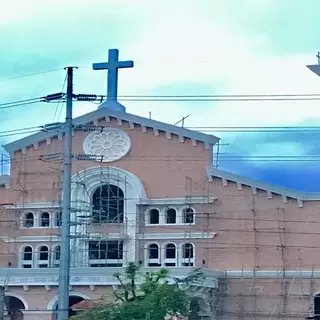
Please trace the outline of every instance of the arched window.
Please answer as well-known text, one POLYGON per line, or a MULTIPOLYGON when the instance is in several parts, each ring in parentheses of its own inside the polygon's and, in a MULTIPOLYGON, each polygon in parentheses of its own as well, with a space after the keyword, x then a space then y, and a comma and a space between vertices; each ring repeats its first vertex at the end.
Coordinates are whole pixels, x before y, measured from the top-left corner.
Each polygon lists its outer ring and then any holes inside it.
POLYGON ((149 212, 149 223, 152 224, 159 224, 159 220, 160 214, 158 209, 151 209, 149 212))
POLYGON ((32 268, 33 266, 33 250, 31 246, 27 246, 23 249, 22 254, 22 267, 25 268, 32 268))
POLYGON ((315 296, 314 299, 314 315, 320 315, 320 294, 319 294, 315 296))
POLYGON ((150 244, 148 247, 148 266, 151 267, 156 267, 161 266, 160 257, 160 253, 159 246, 156 244, 150 244))
POLYGON ((23 226, 27 228, 35 227, 34 226, 34 214, 31 212, 30 212, 25 215, 24 220, 23 226))
MULTIPOLYGON (((68 313, 69 318, 72 316, 76 315, 76 311, 79 311, 79 308, 77 308, 77 304, 81 303, 82 301, 86 301, 90 302, 90 300, 85 299, 82 297, 74 295, 70 295, 69 298, 69 315, 68 313)), ((52 318, 53 320, 57 320, 58 319, 57 314, 57 310, 59 309, 58 302, 57 302, 54 307, 54 314, 52 318)))
POLYGON ((42 246, 39 248, 38 257, 38 264, 40 268, 47 268, 49 265, 49 250, 47 246, 42 246))
POLYGON ((6 295, 4 299, 5 307, 8 312, 9 312, 13 310, 24 310, 26 307, 22 301, 19 298, 7 295, 6 295))
POLYGON ((55 226, 60 227, 61 227, 62 223, 62 212, 60 211, 61 212, 57 212, 55 218, 55 226))
POLYGON ((56 246, 54 249, 53 254, 53 267, 59 267, 60 263, 60 259, 61 251, 60 246, 56 246))
POLYGON ((194 248, 193 244, 189 243, 187 243, 182 245, 182 266, 194 266, 194 248))
POLYGON ((172 266, 176 266, 177 264, 177 254, 176 245, 172 243, 170 243, 165 246, 165 266, 171 267, 172 266))
POLYGON ((93 219, 93 223, 123 223, 124 207, 124 192, 118 187, 114 185, 106 184, 96 189, 92 197, 92 201, 93 213, 92 215, 93 219))
POLYGON ((43 212, 41 215, 40 222, 40 226, 43 227, 49 227, 50 225, 50 214, 47 212, 43 212))
POLYGON ((176 222, 176 210, 174 208, 170 208, 166 210, 166 223, 169 224, 175 224, 176 222))
POLYGON ((191 208, 185 208, 183 211, 183 223, 188 224, 193 224, 194 222, 194 210, 191 208))

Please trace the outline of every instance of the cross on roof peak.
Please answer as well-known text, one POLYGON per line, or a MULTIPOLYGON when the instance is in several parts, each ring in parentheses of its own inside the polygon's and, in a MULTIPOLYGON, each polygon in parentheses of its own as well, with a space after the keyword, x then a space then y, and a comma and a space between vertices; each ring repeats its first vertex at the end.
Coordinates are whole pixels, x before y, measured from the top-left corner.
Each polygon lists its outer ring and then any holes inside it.
POLYGON ((108 53, 108 62, 97 63, 93 63, 93 70, 108 70, 107 97, 107 102, 111 102, 111 101, 115 102, 117 101, 118 89, 118 69, 123 68, 132 68, 134 65, 133 61, 129 60, 130 61, 119 61, 119 50, 117 49, 110 49, 108 53))
POLYGON ((316 56, 318 59, 318 64, 320 64, 320 53, 319 50, 316 56))

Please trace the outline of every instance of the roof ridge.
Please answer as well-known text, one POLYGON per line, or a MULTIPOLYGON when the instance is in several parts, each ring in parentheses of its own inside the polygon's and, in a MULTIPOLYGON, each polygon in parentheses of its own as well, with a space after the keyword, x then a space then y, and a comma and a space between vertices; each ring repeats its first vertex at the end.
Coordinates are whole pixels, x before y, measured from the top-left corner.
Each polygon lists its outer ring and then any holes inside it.
POLYGON ((223 170, 212 167, 207 167, 207 175, 210 177, 216 177, 228 180, 254 188, 281 195, 291 198, 303 201, 313 201, 320 200, 320 192, 303 192, 291 189, 273 184, 259 180, 247 177, 237 174, 223 170))
MULTIPOLYGON (((104 118, 114 118, 134 124, 138 124, 142 127, 149 127, 166 132, 194 140, 202 142, 207 146, 216 144, 221 139, 213 135, 202 133, 198 131, 195 131, 156 120, 150 119, 140 116, 128 113, 117 111, 104 107, 80 116, 73 119, 73 123, 76 125, 89 123, 104 118)), ((36 144, 41 141, 52 138, 58 135, 58 133, 39 132, 6 144, 2 146, 9 154, 22 149, 36 144)))

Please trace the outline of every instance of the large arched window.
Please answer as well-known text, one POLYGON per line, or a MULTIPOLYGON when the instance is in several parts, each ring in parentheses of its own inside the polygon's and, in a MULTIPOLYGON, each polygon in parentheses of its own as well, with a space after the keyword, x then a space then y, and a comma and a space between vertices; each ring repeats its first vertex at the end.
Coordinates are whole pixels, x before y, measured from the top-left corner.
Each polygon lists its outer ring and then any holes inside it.
POLYGON ((5 307, 8 312, 12 311, 13 310, 22 310, 26 309, 26 307, 22 301, 18 298, 13 296, 7 295, 6 295, 4 299, 5 307))
MULTIPOLYGON (((70 295, 69 298, 69 318, 77 313, 74 311, 78 310, 77 306, 76 306, 77 304, 82 302, 83 301, 91 301, 86 299, 85 299, 82 297, 75 295, 70 295)), ((59 309, 58 304, 57 302, 56 305, 54 307, 54 315, 52 319, 57 320, 57 310, 59 309)))
POLYGON ((33 266, 33 250, 31 246, 27 246, 23 248, 22 255, 22 267, 25 268, 32 268, 33 266))
POLYGON ((93 213, 92 215, 93 219, 93 223, 123 223, 124 207, 124 192, 118 187, 114 185, 109 184, 105 184, 96 189, 92 197, 92 205, 93 213))
POLYGON ((160 257, 160 253, 159 246, 156 244, 150 244, 148 247, 148 266, 151 267, 156 267, 161 266, 160 257))

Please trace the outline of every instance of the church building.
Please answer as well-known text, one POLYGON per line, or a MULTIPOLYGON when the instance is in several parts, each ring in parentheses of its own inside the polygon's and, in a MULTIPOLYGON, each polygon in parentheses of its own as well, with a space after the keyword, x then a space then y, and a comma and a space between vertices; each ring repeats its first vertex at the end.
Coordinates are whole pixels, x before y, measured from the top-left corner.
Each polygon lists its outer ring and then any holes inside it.
MULTIPOLYGON (((205 276, 204 280, 186 288, 190 294, 201 299, 199 319, 271 319, 303 318, 320 312, 320 258, 318 254, 320 239, 320 195, 297 192, 220 170, 214 167, 213 148, 220 138, 211 135, 128 113, 125 107, 117 101, 118 69, 133 67, 133 61, 118 62, 118 50, 113 49, 109 51, 109 63, 93 64, 93 69, 108 69, 108 98, 95 111, 73 119, 71 210, 71 231, 70 307, 83 300, 101 301, 110 297, 119 284, 114 275, 130 262, 141 264, 143 271, 150 271, 165 267, 170 271, 170 275, 179 278, 186 276, 199 267, 205 276)), ((54 319, 58 303, 58 285, 60 258, 63 254, 60 248, 61 232, 62 178, 64 143, 63 130, 39 132, 3 146, 11 158, 10 175, 0 175, 0 285, 5 287, 6 310, 21 309, 25 319, 54 319)))

